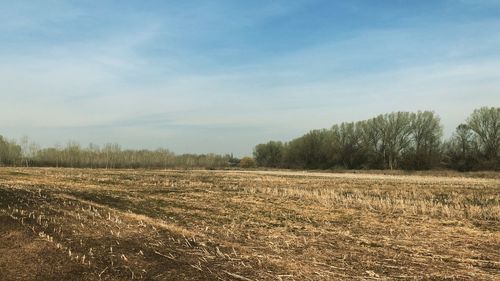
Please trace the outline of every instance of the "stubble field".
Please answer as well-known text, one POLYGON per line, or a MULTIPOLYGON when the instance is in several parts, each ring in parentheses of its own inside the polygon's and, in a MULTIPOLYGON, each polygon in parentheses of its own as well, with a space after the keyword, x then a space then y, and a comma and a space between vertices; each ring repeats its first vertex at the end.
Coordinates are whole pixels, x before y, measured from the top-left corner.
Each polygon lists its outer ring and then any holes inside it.
POLYGON ((489 178, 442 176, 363 174, 344 173, 338 174, 271 171, 167 171, 13 168, 0 168, 0 280, 415 280, 498 280, 500 276, 500 180, 495 175, 489 178))

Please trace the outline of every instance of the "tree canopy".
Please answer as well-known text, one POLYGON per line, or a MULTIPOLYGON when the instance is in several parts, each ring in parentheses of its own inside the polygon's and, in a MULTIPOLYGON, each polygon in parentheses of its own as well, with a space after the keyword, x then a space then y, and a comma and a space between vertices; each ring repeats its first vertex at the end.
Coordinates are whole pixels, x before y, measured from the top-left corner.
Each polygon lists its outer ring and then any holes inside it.
POLYGON ((497 169, 499 160, 500 132, 500 108, 484 107, 474 111, 467 120, 466 124, 460 125, 450 140, 443 140, 443 129, 438 115, 431 111, 405 112, 394 112, 380 115, 370 119, 356 122, 346 122, 334 125, 329 129, 313 130, 302 136, 284 143, 273 141, 257 145, 254 150, 254 156, 259 166, 270 167, 313 169, 340 168, 349 169, 413 169, 417 170, 439 168, 450 168, 462 170, 497 169))
POLYGON ((405 112, 395 112, 379 115, 367 120, 337 124, 328 129, 316 129, 287 142, 273 141, 256 145, 253 151, 253 159, 249 158, 242 163, 231 155, 203 154, 187 154, 177 155, 166 149, 149 150, 143 149, 138 150, 122 149, 120 145, 111 143, 101 146, 90 144, 85 148, 76 142, 69 142, 64 146, 41 148, 24 137, 18 142, 0 136, 0 165, 106 168, 216 168, 234 166, 248 167, 256 165, 260 167, 309 169, 329 169, 333 168, 354 169, 419 169, 448 168, 466 171, 467 170, 500 169, 500 107, 483 107, 473 111, 463 124, 459 125, 449 140, 443 140, 443 131, 439 116, 431 111, 405 112))

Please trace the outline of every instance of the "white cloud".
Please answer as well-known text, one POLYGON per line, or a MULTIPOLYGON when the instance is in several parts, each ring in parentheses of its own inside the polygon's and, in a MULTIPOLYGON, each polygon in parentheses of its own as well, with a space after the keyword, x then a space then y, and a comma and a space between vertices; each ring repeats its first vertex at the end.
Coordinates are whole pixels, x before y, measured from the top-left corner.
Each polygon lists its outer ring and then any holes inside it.
MULTIPOLYGON (((13 137, 29 135, 47 145, 72 139, 88 142, 117 141, 128 147, 149 147, 166 146, 178 152, 235 152, 240 155, 249 153, 255 143, 272 139, 285 140, 315 128, 329 127, 336 122, 361 120, 389 111, 431 109, 440 115, 448 133, 475 108, 485 105, 500 106, 500 37, 492 36, 500 26, 498 21, 464 24, 459 26, 441 25, 432 30, 414 28, 384 29, 359 32, 340 41, 326 40, 314 46, 306 46, 298 51, 265 56, 255 61, 221 65, 215 69, 211 68, 218 60, 206 55, 182 50, 183 45, 174 40, 207 21, 218 27, 224 24, 213 14, 207 13, 208 19, 197 19, 183 30, 177 30, 183 21, 180 17, 164 20, 152 17, 129 29, 119 29, 104 35, 43 45, 41 49, 17 53, 13 50, 0 51, 0 118, 6 135, 13 137), (153 53, 157 44, 166 44, 162 50, 158 57, 153 53)), ((222 35, 291 12, 279 5, 267 9, 251 11, 233 26, 220 29, 222 35)), ((49 20, 35 18, 25 24, 21 18, 9 29, 24 28, 49 20)))

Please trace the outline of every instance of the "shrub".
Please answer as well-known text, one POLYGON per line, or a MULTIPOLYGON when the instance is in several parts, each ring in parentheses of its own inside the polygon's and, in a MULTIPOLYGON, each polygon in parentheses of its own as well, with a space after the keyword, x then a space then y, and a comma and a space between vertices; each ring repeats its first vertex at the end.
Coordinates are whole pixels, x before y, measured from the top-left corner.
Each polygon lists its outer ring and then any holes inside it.
POLYGON ((248 157, 243 157, 238 165, 242 168, 251 168, 255 167, 255 162, 253 158, 246 156, 248 157))

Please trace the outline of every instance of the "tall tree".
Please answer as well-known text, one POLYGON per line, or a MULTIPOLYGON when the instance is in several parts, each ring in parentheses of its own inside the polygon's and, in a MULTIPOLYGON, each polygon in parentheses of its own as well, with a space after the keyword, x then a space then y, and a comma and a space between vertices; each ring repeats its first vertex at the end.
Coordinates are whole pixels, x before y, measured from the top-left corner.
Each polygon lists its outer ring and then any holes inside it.
POLYGON ((467 120, 468 127, 477 135, 481 150, 486 158, 496 164, 497 160, 500 156, 499 154, 500 150, 500 107, 484 107, 475 110, 467 120))
POLYGON ((0 165, 7 165, 11 166, 20 164, 22 157, 22 153, 21 146, 15 143, 17 142, 13 141, 9 141, 2 136, 0 134, 0 165))
POLYGON ((462 171, 466 171, 474 169, 477 166, 479 158, 478 156, 479 150, 477 146, 477 142, 476 137, 471 129, 465 124, 460 124, 456 129, 451 139, 445 143, 444 149, 446 157, 445 160, 447 163, 448 167, 462 171))
POLYGON ((338 140, 338 147, 335 151, 339 157, 337 158, 344 168, 352 169, 353 168, 359 168, 361 164, 362 153, 361 138, 361 126, 358 124, 352 122, 348 123, 343 122, 339 125, 335 125, 331 128, 334 136, 334 140, 338 140))
POLYGON ((394 112, 389 114, 385 114, 382 119, 383 145, 383 151, 384 161, 389 169, 393 169, 398 168, 399 162, 404 151, 410 146, 411 140, 411 114, 408 112, 394 112))
POLYGON ((363 146, 366 157, 366 167, 380 169, 384 167, 384 131, 383 127, 384 121, 382 114, 380 116, 364 121, 359 122, 361 142, 363 146))
POLYGON ((439 162, 439 157, 442 134, 442 127, 440 124, 440 119, 434 112, 426 111, 419 111, 411 115, 411 130, 412 146, 409 150, 407 156, 407 165, 413 169, 430 169, 431 167, 439 162))
POLYGON ((264 167, 279 167, 282 163, 283 159, 284 147, 282 142, 276 141, 271 141, 265 144, 260 144, 255 147, 253 153, 257 165, 264 167))

